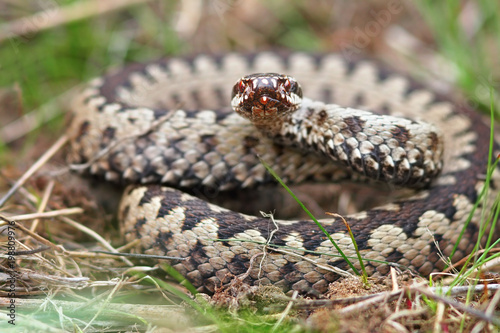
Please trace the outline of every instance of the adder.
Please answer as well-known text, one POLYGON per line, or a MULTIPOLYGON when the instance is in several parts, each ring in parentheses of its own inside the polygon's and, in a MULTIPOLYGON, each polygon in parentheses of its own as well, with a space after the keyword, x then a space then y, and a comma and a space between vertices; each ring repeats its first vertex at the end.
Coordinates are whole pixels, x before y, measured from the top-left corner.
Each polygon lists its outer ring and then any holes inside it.
MULTIPOLYGON (((259 160, 265 161, 288 185, 309 182, 355 182, 387 183, 389 187, 410 187, 413 194, 388 204, 344 217, 352 230, 369 274, 386 274, 391 263, 424 275, 445 268, 448 256, 453 263, 471 253, 484 221, 493 222, 488 214, 500 187, 499 167, 492 171, 487 193, 481 196, 485 183, 489 156, 490 128, 477 111, 444 97, 400 74, 383 69, 376 63, 368 60, 350 61, 334 54, 316 56, 302 53, 278 54, 265 52, 254 55, 229 54, 221 56, 202 55, 190 58, 173 58, 129 66, 92 81, 74 100, 68 134, 71 138, 68 161, 73 164, 90 163, 85 172, 112 182, 131 185, 125 191, 118 214, 126 241, 141 240, 135 250, 144 253, 186 258, 168 262, 201 291, 210 292, 237 277, 251 284, 270 284, 306 293, 326 291, 330 282, 339 278, 336 269, 353 271, 325 236, 311 220, 276 220, 234 212, 198 198, 194 194, 246 191, 276 183, 259 160), (480 197, 482 204, 474 211, 473 206, 480 197), (481 218, 481 208, 488 213, 481 218)), ((353 244, 339 216, 320 221, 346 256, 356 258, 353 244)), ((499 148, 498 137, 493 146, 495 157, 499 148)), ((351 259, 355 267, 360 268, 357 259, 351 259)))

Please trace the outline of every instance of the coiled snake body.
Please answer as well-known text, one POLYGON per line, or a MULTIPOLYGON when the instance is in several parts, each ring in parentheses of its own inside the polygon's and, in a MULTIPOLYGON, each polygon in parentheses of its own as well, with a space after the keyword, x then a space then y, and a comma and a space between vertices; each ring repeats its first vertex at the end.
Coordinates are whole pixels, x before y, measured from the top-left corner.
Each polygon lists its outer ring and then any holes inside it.
MULTIPOLYGON (((283 55, 263 53, 252 56, 229 54, 221 57, 201 56, 189 59, 173 58, 127 68, 95 80, 74 100, 72 121, 67 131, 72 139, 68 156, 69 163, 89 163, 88 172, 113 182, 139 184, 128 188, 122 200, 119 217, 126 240, 140 239, 139 252, 187 258, 170 264, 200 290, 210 292, 236 275, 253 284, 271 284, 304 292, 323 292, 338 276, 332 268, 350 269, 332 245, 312 221, 275 221, 276 225, 268 218, 249 216, 219 207, 186 193, 213 193, 254 188, 274 181, 260 162, 260 156, 286 183, 317 182, 373 179, 418 188, 413 196, 384 206, 345 217, 353 232, 370 274, 386 274, 389 266, 381 261, 396 263, 426 275, 445 266, 439 255, 449 256, 483 187, 487 167, 490 130, 478 114, 464 106, 456 104, 396 73, 384 71, 370 61, 349 62, 338 55, 313 56, 301 53, 283 55), (231 110, 231 92, 235 80, 248 73, 281 72, 296 78, 307 97, 284 138, 296 142, 288 146, 255 128, 251 123, 231 110), (390 116, 392 127, 378 122, 382 119, 362 110, 374 111, 390 116), (420 133, 421 120, 431 124, 430 132, 420 133), (312 151, 298 151, 301 146, 309 146, 312 151), (329 155, 336 155, 337 163, 331 163, 329 155), (273 245, 262 255, 266 243, 273 245), (326 118, 328 126, 318 131, 326 118), (370 116, 377 124, 368 126, 370 116), (401 120, 402 115, 413 120, 401 120), (334 125, 328 121, 336 117, 334 125), (422 168, 413 170, 413 164, 422 168)), ((455 263, 473 249, 481 222, 480 211, 476 210, 451 259, 455 263)), ((338 217, 320 221, 347 256, 354 258, 355 252, 345 226, 338 217)), ((497 195, 500 184, 499 170, 494 171, 487 196, 490 200, 497 195)))

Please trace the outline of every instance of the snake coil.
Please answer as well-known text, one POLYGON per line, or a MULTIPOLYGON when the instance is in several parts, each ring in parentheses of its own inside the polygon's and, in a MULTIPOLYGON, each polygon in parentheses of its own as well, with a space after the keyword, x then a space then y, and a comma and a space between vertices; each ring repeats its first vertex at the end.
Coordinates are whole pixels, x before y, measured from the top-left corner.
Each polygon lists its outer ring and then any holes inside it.
MULTIPOLYGON (((255 188, 274 181, 260 162, 259 157, 268 163, 287 183, 361 181, 367 177, 416 188, 412 195, 386 205, 344 217, 351 228, 370 274, 386 274, 389 267, 385 262, 395 263, 427 275, 446 266, 440 255, 450 256, 462 230, 463 234, 451 259, 453 263, 472 252, 482 222, 479 208, 467 219, 484 186, 489 152, 489 128, 476 112, 420 86, 402 75, 381 69, 371 61, 350 62, 337 55, 314 56, 301 53, 288 54, 260 53, 251 57, 234 54, 167 59, 132 66, 92 81, 84 91, 75 98, 68 134, 71 138, 68 160, 72 164, 91 163, 86 172, 115 183, 130 184, 121 202, 119 216, 126 241, 139 239, 138 252, 187 258, 170 264, 201 291, 210 292, 236 275, 253 284, 271 284, 304 292, 325 292, 330 282, 339 278, 334 268, 349 269, 337 251, 311 221, 276 221, 277 230, 269 219, 241 214, 209 203, 190 194, 211 191, 231 191, 255 188), (282 137, 281 141, 256 129, 249 121, 232 112, 230 100, 234 81, 248 73, 281 72, 296 78, 302 85, 305 98, 299 112, 284 121, 286 127, 274 128, 282 137), (430 124, 431 131, 420 134, 421 119, 430 124), (288 140, 295 140, 292 148, 282 144, 288 140), (271 245, 263 256, 264 245, 270 240, 271 245), (382 117, 361 110, 370 110, 386 116, 382 117), (309 146, 309 151, 298 151, 301 146, 309 146), (331 163, 331 155, 336 155, 337 163, 331 163)), ((355 257, 354 247, 343 223, 337 217, 320 221, 347 256, 355 257)), ((484 209, 491 209, 491 201, 497 196, 500 185, 499 168, 492 173, 484 209)))

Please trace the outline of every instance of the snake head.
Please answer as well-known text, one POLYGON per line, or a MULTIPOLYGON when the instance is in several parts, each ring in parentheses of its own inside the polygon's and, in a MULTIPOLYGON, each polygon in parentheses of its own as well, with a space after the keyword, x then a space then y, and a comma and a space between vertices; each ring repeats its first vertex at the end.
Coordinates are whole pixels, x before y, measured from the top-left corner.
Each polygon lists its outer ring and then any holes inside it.
POLYGON ((274 73, 258 73, 249 75, 243 77, 237 81, 233 88, 231 104, 234 110, 240 115, 256 124, 268 122, 271 120, 287 115, 299 108, 302 100, 302 90, 298 82, 292 77, 285 75, 274 73))

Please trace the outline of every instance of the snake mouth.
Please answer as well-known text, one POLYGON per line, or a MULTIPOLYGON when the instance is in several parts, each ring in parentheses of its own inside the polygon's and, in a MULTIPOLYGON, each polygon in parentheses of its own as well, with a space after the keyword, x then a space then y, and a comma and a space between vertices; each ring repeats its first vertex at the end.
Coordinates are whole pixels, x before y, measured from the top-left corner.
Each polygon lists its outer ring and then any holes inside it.
POLYGON ((270 108, 262 109, 264 108, 253 107, 252 110, 251 120, 254 121, 262 120, 267 119, 274 118, 277 116, 278 110, 277 108, 270 108))
POLYGON ((255 99, 255 104, 257 105, 252 106, 251 111, 251 116, 254 120, 266 118, 273 118, 279 116, 278 111, 281 108, 285 107, 281 101, 277 99, 271 97, 267 95, 263 95, 255 99))

